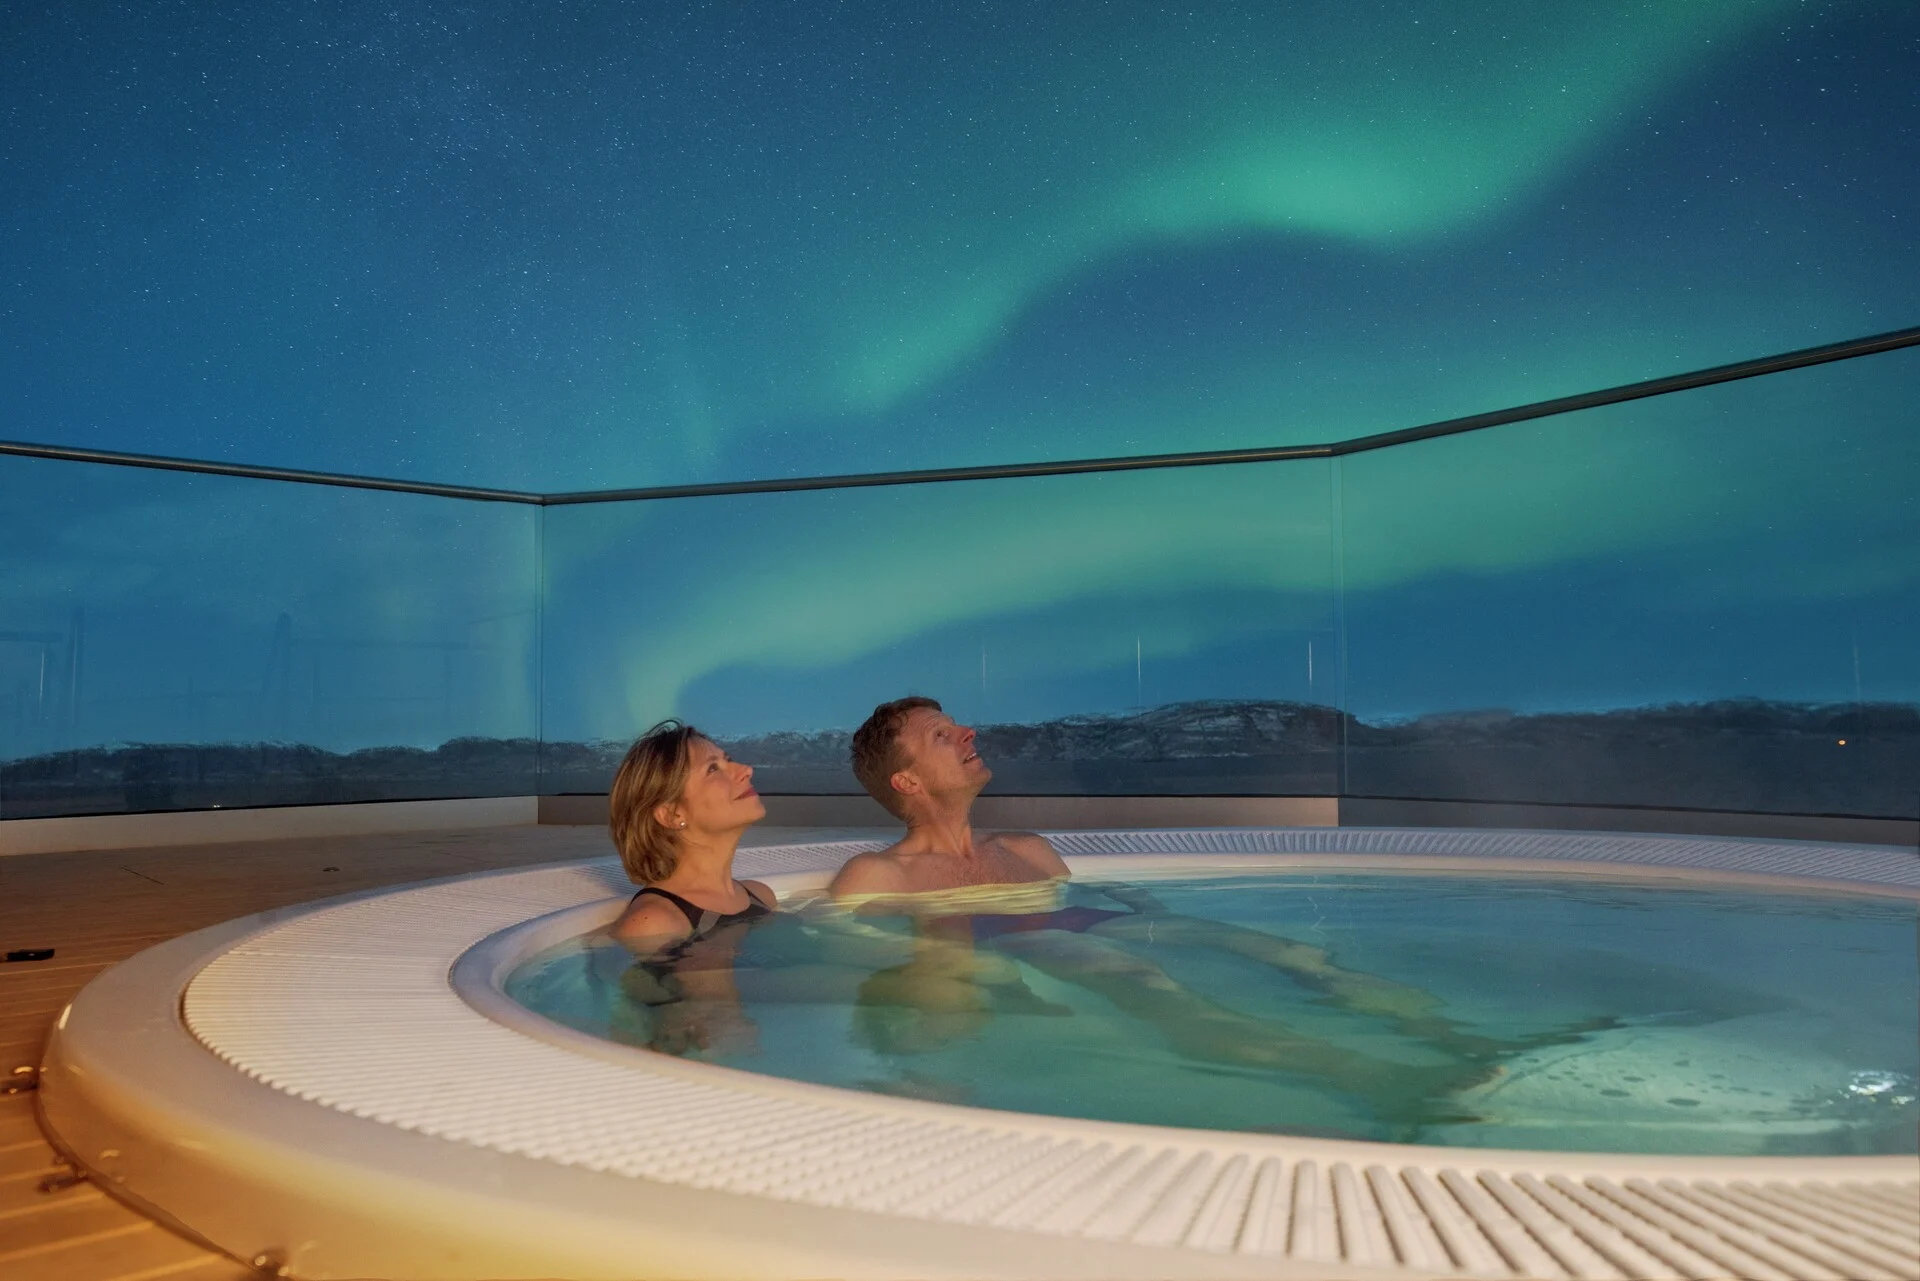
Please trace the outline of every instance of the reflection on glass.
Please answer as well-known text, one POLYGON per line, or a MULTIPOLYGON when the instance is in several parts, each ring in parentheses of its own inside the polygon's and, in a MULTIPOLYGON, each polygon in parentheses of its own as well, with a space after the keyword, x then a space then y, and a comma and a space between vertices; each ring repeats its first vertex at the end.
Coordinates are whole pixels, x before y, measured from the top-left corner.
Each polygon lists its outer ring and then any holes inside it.
POLYGON ((1900 816, 1920 809, 1920 435, 1912 430, 1920 352, 1910 349, 1338 459, 540 508, 0 457, 0 813, 6 816, 527 792, 602 792, 623 744, 657 718, 679 714, 729 742, 772 793, 853 793, 845 736, 877 701, 928 693, 980 730, 1001 794, 1345 795, 1900 816))
POLYGON ((730 741, 769 791, 857 792, 846 762, 846 735, 877 703, 912 691, 940 698, 956 718, 979 727, 1001 793, 1325 793, 1333 788, 1337 729, 1329 466, 1323 461, 549 508, 545 520, 544 688, 549 791, 604 791, 614 759, 591 745, 622 742, 664 715, 679 715, 730 741))
POLYGON ((0 458, 0 814, 6 816, 525 793, 531 782, 534 717, 534 509, 428 497, 6 457, 0 458))
POLYGON ((1920 791, 1920 445, 1911 409, 1920 393, 1920 352, 1907 350, 1348 457, 1340 467, 1350 713, 1349 791, 1361 795, 1641 805, 1840 814, 1915 815, 1920 791))

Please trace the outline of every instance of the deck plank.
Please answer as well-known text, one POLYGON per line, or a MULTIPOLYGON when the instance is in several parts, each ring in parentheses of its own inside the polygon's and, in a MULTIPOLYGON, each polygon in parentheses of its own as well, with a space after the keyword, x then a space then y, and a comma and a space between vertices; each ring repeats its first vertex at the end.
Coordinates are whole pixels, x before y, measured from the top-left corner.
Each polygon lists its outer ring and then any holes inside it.
POLYGON ((51 1147, 43 1141, 39 1144, 11 1146, 0 1153, 0 1184, 35 1181, 57 1171, 61 1163, 51 1147))
POLYGON ((50 1245, 109 1236, 133 1224, 144 1225, 148 1222, 124 1206, 82 1184, 64 1192, 40 1195, 42 1204, 0 1218, 0 1266, 10 1257, 18 1257, 50 1245), (78 1195, 85 1190, 95 1191, 93 1196, 78 1195))
POLYGON ((124 1220, 112 1227, 44 1243, 18 1251, 0 1249, 0 1268, 10 1281, 139 1281, 166 1276, 258 1277, 258 1273, 122 1209, 124 1220))
POLYGON ((111 1201, 107 1196, 91 1183, 83 1182, 54 1193, 41 1193, 35 1184, 22 1183, 12 1187, 11 1195, 0 1195, 0 1243, 11 1244, 9 1224, 24 1221, 32 1217, 59 1212, 78 1205, 111 1201))
POLYGON ((11 1147, 19 1143, 40 1140, 40 1131, 31 1107, 31 1096, 8 1096, 0 1099, 0 1147, 11 1147))

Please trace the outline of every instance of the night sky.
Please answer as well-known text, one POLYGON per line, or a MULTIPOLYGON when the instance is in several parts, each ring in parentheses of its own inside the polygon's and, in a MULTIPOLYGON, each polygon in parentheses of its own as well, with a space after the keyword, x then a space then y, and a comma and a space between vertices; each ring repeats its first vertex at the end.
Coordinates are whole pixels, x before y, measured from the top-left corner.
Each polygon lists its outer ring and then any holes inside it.
POLYGON ((1333 439, 1892 328, 1914 320, 1920 15, 1909 3, 1241 4, 821 4, 68 4, 7 7, 4 342, 0 418, 11 438, 547 490, 1333 439))
MULTIPOLYGON (((1908 3, 1618 3, 822 4, 31 4, 1 14, 0 438, 553 491, 1342 439, 1920 322, 1920 9, 1908 3)), ((308 702, 339 714, 276 730, 336 746, 528 729, 540 682, 549 734, 616 737, 674 710, 740 730, 854 723, 871 700, 907 686, 955 698, 965 714, 1019 719, 1196 697, 1308 697, 1384 717, 1466 706, 1598 707, 1697 697, 1920 698, 1916 361, 1896 355, 1695 396, 1326 464, 548 512, 543 531, 528 513, 316 492, 292 501, 232 481, 106 480, 0 459, 0 627, 56 632, 84 605, 98 693, 82 738, 258 737, 265 713, 246 710, 281 614, 332 655, 308 702), (394 694, 376 715, 324 691, 391 685, 401 644, 456 642, 492 654, 421 720, 394 694), (499 634, 538 539, 545 557, 546 669, 536 683, 531 631, 499 634)), ((34 650, 0 648, 0 698, 25 723, 34 650)))

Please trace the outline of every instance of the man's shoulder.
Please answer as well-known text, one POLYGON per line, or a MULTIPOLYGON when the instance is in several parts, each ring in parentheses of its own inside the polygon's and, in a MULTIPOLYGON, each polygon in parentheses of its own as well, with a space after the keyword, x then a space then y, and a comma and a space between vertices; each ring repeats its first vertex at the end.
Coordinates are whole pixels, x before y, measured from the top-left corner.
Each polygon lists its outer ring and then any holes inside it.
POLYGON ((990 838, 1022 859, 1050 875, 1065 875, 1067 870, 1064 862, 1049 840, 1037 833, 1025 831, 1003 831, 993 833, 990 838))
POLYGON ((898 843, 885 849, 857 854, 846 861, 835 875, 828 888, 829 894, 836 897, 852 894, 884 893, 901 890, 905 882, 905 874, 899 854, 900 847, 898 843))

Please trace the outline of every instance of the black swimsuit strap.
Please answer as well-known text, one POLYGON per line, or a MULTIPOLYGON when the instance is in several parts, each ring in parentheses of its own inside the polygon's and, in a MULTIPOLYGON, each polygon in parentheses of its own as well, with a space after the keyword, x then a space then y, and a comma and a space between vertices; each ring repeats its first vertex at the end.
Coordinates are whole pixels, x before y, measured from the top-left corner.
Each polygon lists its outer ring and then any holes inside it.
POLYGON ((743 883, 742 888, 749 900, 749 906, 735 913, 721 913, 700 907, 672 891, 653 885, 643 886, 630 901, 636 901, 643 895, 652 894, 665 898, 679 909, 696 937, 721 924, 754 919, 769 913, 773 910, 753 894, 743 883))
POLYGON ((678 908, 686 919, 690 928, 698 930, 702 916, 706 913, 706 909, 702 909, 672 891, 650 885, 641 888, 633 897, 631 901, 636 902, 640 897, 650 894, 662 897, 678 908))

